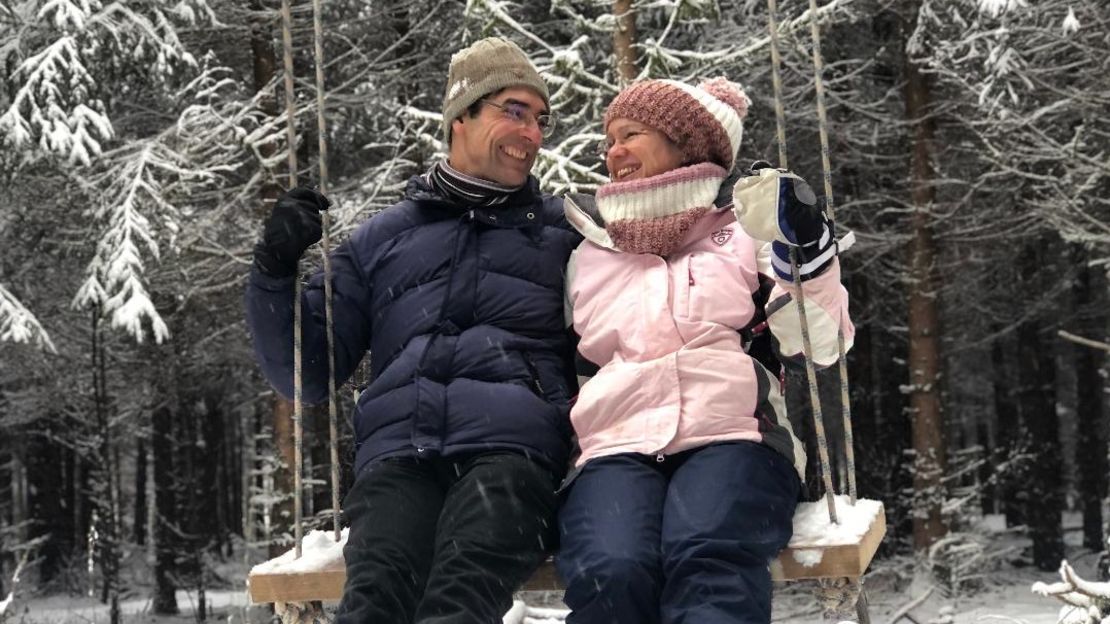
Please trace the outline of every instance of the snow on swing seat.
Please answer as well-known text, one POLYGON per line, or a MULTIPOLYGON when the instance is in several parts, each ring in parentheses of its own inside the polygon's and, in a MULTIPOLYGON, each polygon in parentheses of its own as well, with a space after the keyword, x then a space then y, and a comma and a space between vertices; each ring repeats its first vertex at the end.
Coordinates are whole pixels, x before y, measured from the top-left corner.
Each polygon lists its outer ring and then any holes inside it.
MULTIPOLYGON (((770 566, 773 580, 780 581, 822 578, 858 578, 865 572, 886 531, 884 508, 880 501, 859 499, 853 507, 846 496, 835 496, 838 525, 830 524, 826 500, 799 505, 794 517, 794 534, 789 545, 770 566)), ((340 542, 336 542, 332 531, 311 531, 302 540, 302 557, 297 559, 292 549, 279 557, 254 566, 249 575, 249 591, 252 603, 303 603, 315 601, 337 601, 341 596, 346 576, 342 551, 348 534, 344 528, 340 542)), ((524 590, 563 590, 562 584, 549 560, 526 583, 524 590)))
POLYGON ((829 520, 827 500, 799 504, 793 519, 794 531, 788 546, 771 564, 772 579, 776 581, 785 581, 822 578, 858 578, 863 575, 879 546, 886 531, 884 506, 879 500, 858 499, 853 506, 847 496, 838 495, 834 497, 838 523, 833 525, 829 520))

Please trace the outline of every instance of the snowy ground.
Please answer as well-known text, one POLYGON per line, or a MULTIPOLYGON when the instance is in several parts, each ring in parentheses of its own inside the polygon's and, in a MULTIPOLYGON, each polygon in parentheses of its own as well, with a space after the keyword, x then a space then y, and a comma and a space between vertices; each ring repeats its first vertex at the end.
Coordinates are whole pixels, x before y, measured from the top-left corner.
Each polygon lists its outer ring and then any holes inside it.
MULTIPOLYGON (((957 595, 938 587, 901 622, 911 624, 1057 624, 1060 605, 1053 600, 1036 596, 1029 589, 1035 581, 1055 582, 1058 576, 1013 563, 1022 561, 1021 551, 1028 542, 1013 533, 997 532, 997 524, 989 523, 981 529, 983 536, 976 539, 980 547, 964 550, 959 562, 970 566, 961 572, 969 588, 957 595)), ((91 624, 107 622, 107 608, 92 599, 61 596, 18 597, 1 620, 6 624, 91 624)), ((887 559, 875 562, 866 583, 873 623, 887 623, 904 606, 929 588, 912 583, 913 562, 905 559, 887 559)), ((267 610, 256 607, 247 607, 245 591, 223 589, 206 592, 209 602, 209 621, 231 624, 254 624, 268 621, 267 610)), ((774 621, 783 624, 815 623, 821 621, 819 610, 808 585, 799 583, 777 587, 776 591, 774 621)), ((559 622, 565 612, 558 595, 549 592, 521 594, 523 603, 516 605, 505 622, 514 624, 548 624, 559 622)), ((195 594, 178 592, 178 602, 183 614, 171 617, 149 615, 149 598, 129 598, 122 603, 126 623, 175 624, 194 621, 195 594)), ((1093 580, 1096 555, 1074 545, 1079 533, 1068 531, 1069 558, 1079 574, 1093 580)), ((146 595, 141 589, 135 594, 146 595)))

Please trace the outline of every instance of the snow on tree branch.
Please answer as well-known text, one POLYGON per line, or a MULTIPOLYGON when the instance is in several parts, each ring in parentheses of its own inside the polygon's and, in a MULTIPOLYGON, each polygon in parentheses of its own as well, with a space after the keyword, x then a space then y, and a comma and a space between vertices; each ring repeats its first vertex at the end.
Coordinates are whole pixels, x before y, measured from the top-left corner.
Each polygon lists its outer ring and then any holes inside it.
POLYGON ((214 23, 216 19, 206 0, 182 0, 167 8, 164 2, 102 2, 98 0, 32 0, 16 6, 13 21, 0 24, 0 58, 23 58, 12 75, 11 94, 0 117, 0 141, 24 153, 24 162, 43 157, 60 159, 70 164, 88 166, 101 155, 105 143, 115 137, 115 129, 104 102, 99 73, 111 74, 120 62, 138 61, 147 63, 146 76, 156 84, 175 74, 175 66, 196 66, 196 61, 177 36, 177 24, 196 25, 199 16, 214 23), (115 59, 102 64, 102 58, 115 59))
POLYGON ((997 17, 1007 12, 1016 8, 1026 6, 1025 0, 978 0, 978 9, 982 12, 988 14, 992 17, 997 17))
POLYGON ((49 336, 32 313, 23 306, 10 292, 0 285, 0 342, 29 343, 33 341, 39 348, 43 348, 53 353, 57 352, 49 336))
POLYGON ((1067 605, 1060 610, 1059 624, 1106 624, 1110 619, 1110 582, 1092 582, 1079 577, 1066 560, 1061 562, 1060 570, 1061 582, 1050 584, 1039 582, 1033 584, 1031 591, 1037 595, 1056 598, 1067 605))
POLYGON ((145 338, 144 319, 149 321, 155 341, 160 343, 169 336, 168 329, 151 301, 142 281, 144 269, 141 247, 157 260, 159 249, 150 221, 139 211, 143 204, 172 213, 175 209, 162 196, 162 185, 156 176, 160 169, 174 174, 179 167, 153 140, 143 145, 137 154, 122 160, 122 167, 111 171, 112 181, 100 196, 118 200, 99 206, 94 213, 96 220, 108 222, 87 270, 88 277, 74 298, 74 307, 99 305, 110 318, 112 326, 123 329, 141 343, 145 338))
POLYGON ((92 157, 101 153, 101 143, 113 137, 112 125, 98 100, 86 101, 95 85, 79 54, 77 39, 65 34, 39 53, 28 58, 16 69, 14 76, 17 80, 23 78, 22 85, 13 97, 10 105, 0 118, 0 130, 4 133, 6 142, 17 149, 26 149, 34 137, 38 136, 38 148, 43 152, 66 159, 69 163, 89 164, 92 157))
POLYGON ((243 126, 250 125, 257 110, 257 99, 242 101, 225 67, 208 67, 208 57, 201 73, 176 94, 176 99, 187 103, 175 123, 159 133, 104 154, 99 172, 82 182, 90 188, 94 197, 107 199, 90 213, 103 229, 87 269, 87 278, 75 296, 73 306, 100 305, 114 327, 122 329, 141 342, 145 339, 147 322, 156 342, 163 342, 170 335, 146 288, 144 255, 159 261, 161 253, 158 241, 163 238, 172 248, 180 228, 181 212, 174 202, 190 203, 200 187, 220 180, 223 174, 236 170, 251 153, 243 148, 247 132, 243 126))

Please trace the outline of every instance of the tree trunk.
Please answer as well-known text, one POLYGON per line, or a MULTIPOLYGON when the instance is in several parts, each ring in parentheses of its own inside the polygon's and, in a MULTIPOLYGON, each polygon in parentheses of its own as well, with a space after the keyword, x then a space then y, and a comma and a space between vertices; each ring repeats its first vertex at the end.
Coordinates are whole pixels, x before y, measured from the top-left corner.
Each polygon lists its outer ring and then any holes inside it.
MULTIPOLYGON (((907 119, 912 129, 912 146, 910 168, 912 201, 914 209, 911 219, 912 238, 909 262, 908 331, 909 335, 910 403, 913 422, 913 445, 916 457, 914 487, 915 499, 921 507, 914 511, 914 550, 925 550, 947 532, 941 515, 942 489, 941 478, 947 468, 939 387, 940 375, 939 332, 936 278, 934 262, 938 252, 933 238, 930 212, 935 198, 933 160, 934 154, 934 123, 930 115, 930 91, 926 78, 906 51, 904 93, 907 119)), ((911 30, 912 23, 907 23, 904 32, 907 36, 911 30)))
MULTIPOLYGON (((1079 433, 1076 454, 1076 463, 1079 475, 1078 494, 1083 516, 1083 546, 1097 552, 1107 547, 1103 533, 1102 501, 1108 495, 1108 476, 1110 468, 1107 461, 1109 428, 1104 412, 1103 397, 1107 385, 1100 373, 1106 361, 1106 352, 1087 346, 1078 344, 1073 347, 1075 351, 1077 378, 1077 412, 1079 433)), ((1103 336, 1107 328, 1106 301, 1107 284, 1100 272, 1087 267, 1080 272, 1076 286, 1076 298, 1081 316, 1077 334, 1098 339, 1103 336)))
POLYGON ((140 435, 137 440, 135 467, 135 494, 133 522, 133 538, 136 545, 145 545, 146 541, 147 501, 146 495, 147 483, 146 478, 147 454, 144 436, 140 435))
MULTIPOLYGON (((1014 361, 1016 354, 1011 346, 1011 334, 1003 334, 992 342, 993 389, 997 437, 994 454, 996 466, 1011 460, 1027 445, 1021 429, 1019 409, 1015 389, 1018 385, 1018 381, 1010 363, 1014 361)), ((998 504, 1009 527, 1024 525, 1026 521, 1025 493, 1019 485, 1023 479, 1024 464, 1021 463, 996 476, 999 482, 997 490, 998 504)), ((996 325, 991 329, 996 334, 1001 331, 1001 327, 996 325)))
POLYGON ((44 430, 27 439, 26 462, 29 492, 29 517, 35 520, 31 533, 32 537, 49 536, 46 542, 35 553, 41 558, 37 570, 40 584, 45 585, 56 579, 62 579, 73 550, 71 520, 68 510, 67 480, 70 474, 70 452, 53 433, 55 425, 61 417, 51 410, 43 419, 44 430))
POLYGON ((84 543, 87 530, 87 510, 85 504, 86 487, 85 489, 86 475, 84 468, 84 461, 79 452, 73 450, 69 453, 72 460, 72 478, 68 480, 69 497, 72 502, 71 506, 72 512, 72 544, 79 545, 84 543))
POLYGON ((243 444, 241 470, 242 477, 241 490, 241 517, 243 538, 246 545, 244 557, 249 562, 251 548, 255 541, 255 521, 251 503, 251 499, 254 487, 257 481, 254 474, 257 465, 256 460, 256 424, 258 420, 256 411, 251 410, 242 430, 243 444))
POLYGON ((292 527, 294 519, 293 496, 294 485, 293 468, 295 464, 293 414, 293 403, 276 396, 273 404, 272 437, 273 445, 279 465, 275 470, 273 487, 275 495, 280 495, 282 500, 273 507, 271 518, 272 522, 271 534, 273 538, 269 546, 269 557, 275 557, 284 553, 291 545, 287 538, 293 534, 292 527))
POLYGON ((243 445, 240 422, 235 412, 222 412, 221 430, 223 434, 221 473, 222 479, 219 494, 222 498, 225 515, 221 532, 224 537, 223 556, 228 557, 233 555, 234 545, 231 536, 238 532, 242 522, 240 515, 240 455, 243 445))
MULTIPOLYGON (((269 21, 257 20, 252 24, 251 33, 254 85, 257 92, 267 92, 260 105, 261 110, 276 118, 279 113, 277 100, 272 90, 265 91, 273 82, 276 75, 277 61, 273 46, 273 32, 269 21)), ((275 395, 272 408, 273 445, 282 461, 282 465, 275 476, 275 491, 290 494, 293 489, 292 467, 294 462, 293 434, 292 429, 293 403, 275 395)), ((276 522, 274 534, 283 535, 290 533, 289 526, 294 515, 291 495, 283 500, 273 511, 276 522)), ((273 203, 282 191, 275 181, 262 186, 259 218, 267 216, 273 203)), ((269 157, 278 150, 275 142, 260 146, 259 151, 263 157, 269 157)), ((270 556, 275 557, 281 554, 288 548, 288 544, 275 543, 270 545, 270 556)), ((264 11, 260 0, 250 0, 251 7, 256 11, 264 11)))
POLYGON ((620 86, 626 85, 634 80, 638 76, 639 72, 635 48, 637 37, 636 13, 634 7, 635 0, 614 0, 613 13, 616 19, 616 28, 613 34, 613 46, 617 72, 620 86))
POLYGON ((179 613, 175 595, 176 585, 174 580, 178 575, 176 552, 177 539, 175 530, 169 523, 178 517, 175 476, 173 414, 167 405, 157 407, 152 415, 152 427, 151 436, 152 444, 155 505, 157 516, 152 537, 155 551, 154 578, 154 594, 152 600, 152 611, 156 614, 171 615, 179 613))
POLYGON ((101 601, 109 605, 109 624, 119 624, 121 615, 119 598, 120 544, 119 505, 117 484, 119 480, 116 460, 115 435, 111 425, 109 400, 107 393, 107 380, 106 351, 100 331, 100 310, 98 306, 92 309, 92 358, 94 414, 98 444, 96 451, 97 465, 94 472, 94 489, 98 508, 97 549, 102 575, 101 601))
MULTIPOLYGON (((1047 324, 1044 319, 1036 317, 1024 320, 1017 328, 1018 352, 1018 403, 1022 424, 1032 442, 1029 475, 1025 488, 1029 503, 1026 509, 1027 520, 1033 544, 1033 563, 1039 570, 1056 571, 1064 555, 1062 513, 1065 503, 1063 488, 1059 419, 1056 412, 1055 389, 1055 361, 1051 344, 1041 333, 1047 324)), ((1024 275, 1030 275, 1029 270, 1047 270, 1035 251, 1042 244, 1034 243, 1018 262, 1025 268, 1024 275)))
POLYGON ((12 441, 11 456, 9 466, 11 509, 11 524, 14 529, 14 538, 17 543, 25 542, 27 538, 28 507, 26 475, 22 453, 25 448, 24 436, 17 434, 12 441))

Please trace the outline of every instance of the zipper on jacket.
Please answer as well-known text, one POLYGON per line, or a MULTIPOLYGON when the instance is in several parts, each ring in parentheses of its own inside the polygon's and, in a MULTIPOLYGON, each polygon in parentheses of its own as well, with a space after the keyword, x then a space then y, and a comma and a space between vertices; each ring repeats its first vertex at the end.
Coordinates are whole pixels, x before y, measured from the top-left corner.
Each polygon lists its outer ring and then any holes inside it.
POLYGON ((665 460, 665 454, 661 451, 660 451, 656 453, 655 457, 655 461, 658 463, 663 463, 665 460))
POLYGON ((533 389, 538 396, 542 398, 545 396, 544 390, 539 378, 538 370, 530 353, 523 353, 525 364, 528 369, 533 389))

